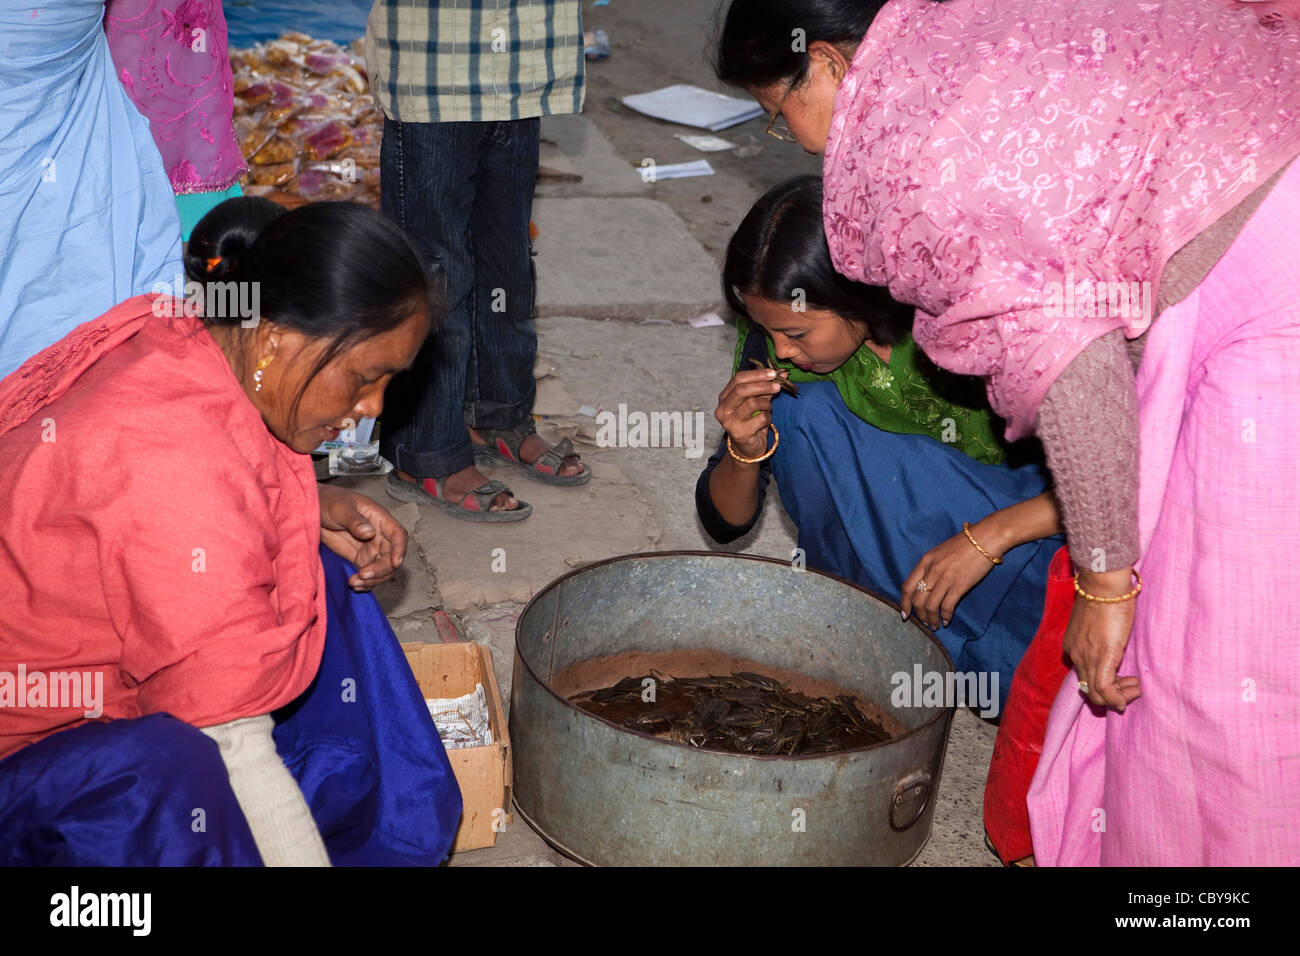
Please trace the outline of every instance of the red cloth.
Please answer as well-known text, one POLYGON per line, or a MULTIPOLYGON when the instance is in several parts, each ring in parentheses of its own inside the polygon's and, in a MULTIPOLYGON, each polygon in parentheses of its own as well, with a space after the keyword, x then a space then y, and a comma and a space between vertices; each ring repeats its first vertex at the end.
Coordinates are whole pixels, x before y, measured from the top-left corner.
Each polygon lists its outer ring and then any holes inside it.
POLYGON ((987 835, 1005 864, 1033 854, 1026 797, 1042 751, 1050 711, 1063 681, 1072 673, 1063 652, 1063 638, 1074 603, 1073 572, 1068 549, 1061 547, 1050 562, 1043 617, 1040 626, 1014 674, 996 739, 984 796, 984 819, 987 835))
MULTIPOLYGON (((320 665, 326 628, 318 494, 311 460, 274 439, 237 381, 219 348, 194 317, 157 318, 151 312, 154 296, 138 296, 83 325, 0 381, 0 591, 6 598, 0 621, 0 683, 19 672, 77 671, 103 674, 103 720, 166 712, 199 727, 267 713, 305 691, 320 665)), ((85 706, 21 707, 0 699, 0 758, 43 736, 85 722, 85 706)))

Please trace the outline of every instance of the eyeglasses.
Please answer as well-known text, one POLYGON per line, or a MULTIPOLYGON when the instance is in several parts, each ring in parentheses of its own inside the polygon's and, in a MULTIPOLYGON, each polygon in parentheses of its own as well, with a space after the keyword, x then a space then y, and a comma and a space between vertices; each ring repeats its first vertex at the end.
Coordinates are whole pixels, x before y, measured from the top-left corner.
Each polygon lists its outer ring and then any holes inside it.
POLYGON ((781 118, 783 105, 795 85, 792 83, 780 100, 765 130, 766 133, 783 142, 792 143, 798 142, 787 125, 776 126, 777 120, 781 118))

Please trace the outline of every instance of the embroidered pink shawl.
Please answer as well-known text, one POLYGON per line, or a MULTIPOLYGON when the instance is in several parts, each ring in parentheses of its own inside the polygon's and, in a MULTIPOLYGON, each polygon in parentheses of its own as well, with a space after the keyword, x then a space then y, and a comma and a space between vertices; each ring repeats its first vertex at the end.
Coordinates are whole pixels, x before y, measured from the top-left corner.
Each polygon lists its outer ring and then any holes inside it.
POLYGON ((123 86, 141 113, 146 117, 176 194, 222 191, 232 185, 246 169, 233 128, 233 81, 227 51, 227 27, 219 0, 107 0, 104 25, 114 63, 123 86))
POLYGON ((1168 258, 1300 151, 1300 33, 1263 26, 1249 5, 1226 6, 1214 0, 1075 0, 1044 3, 1039 0, 891 0, 873 22, 837 95, 825 159, 825 223, 834 264, 848 278, 889 286, 896 298, 919 307, 913 334, 926 353, 945 369, 987 377, 990 400, 1013 439, 1032 433, 1039 403, 1054 380, 1087 344, 1117 327, 1133 338, 1148 328, 1161 274, 1168 258))

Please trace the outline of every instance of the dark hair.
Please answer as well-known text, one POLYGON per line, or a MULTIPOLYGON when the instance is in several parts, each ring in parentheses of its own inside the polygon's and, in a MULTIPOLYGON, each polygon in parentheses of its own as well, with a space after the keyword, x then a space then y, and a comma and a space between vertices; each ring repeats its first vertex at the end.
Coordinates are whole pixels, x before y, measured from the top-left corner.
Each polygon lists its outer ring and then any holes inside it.
POLYGON ((803 82, 809 66, 808 47, 820 40, 836 45, 850 57, 862 41, 875 17, 888 0, 732 0, 724 15, 722 4, 715 11, 711 61, 717 77, 724 83, 745 88, 766 86, 777 81, 791 81, 791 88, 803 82))
POLYGON ((733 309, 745 315, 742 293, 777 302, 792 302, 801 297, 809 308, 834 312, 844 319, 865 325, 869 339, 882 345, 896 345, 910 331, 915 309, 894 300, 885 288, 855 282, 834 271, 822 219, 822 181, 816 176, 799 176, 773 187, 755 203, 729 241, 722 270, 723 293, 733 309))
MULTIPOLYGON (((305 381, 309 382, 341 352, 365 340, 397 328, 415 312, 424 308, 435 320, 444 312, 427 260, 401 228, 370 207, 348 202, 311 202, 288 211, 269 200, 257 197, 236 197, 223 202, 208 212, 193 229, 184 261, 189 278, 199 282, 234 282, 257 290, 260 316, 328 344, 305 381)), ((242 322, 243 316, 228 313, 205 316, 209 323, 231 325, 242 322)))

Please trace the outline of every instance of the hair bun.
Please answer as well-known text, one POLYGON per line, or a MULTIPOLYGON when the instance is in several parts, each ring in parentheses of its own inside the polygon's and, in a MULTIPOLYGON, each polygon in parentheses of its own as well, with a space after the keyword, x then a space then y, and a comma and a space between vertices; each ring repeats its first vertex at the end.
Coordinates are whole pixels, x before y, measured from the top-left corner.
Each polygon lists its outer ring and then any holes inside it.
POLYGON ((236 197, 224 201, 209 211, 193 229, 185 256, 185 267, 188 278, 198 281, 224 280, 233 276, 240 260, 266 226, 285 212, 284 208, 262 197, 236 197))

